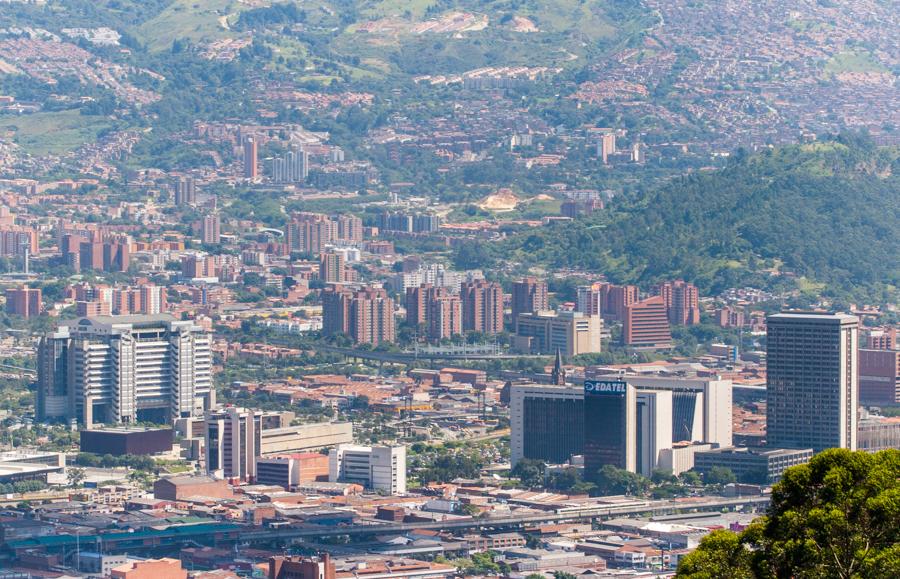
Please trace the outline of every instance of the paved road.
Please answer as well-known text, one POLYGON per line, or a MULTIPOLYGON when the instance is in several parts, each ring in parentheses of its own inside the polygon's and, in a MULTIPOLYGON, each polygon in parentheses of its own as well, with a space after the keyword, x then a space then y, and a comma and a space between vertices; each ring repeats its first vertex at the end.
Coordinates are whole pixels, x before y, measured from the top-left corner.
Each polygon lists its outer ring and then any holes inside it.
POLYGON ((405 364, 428 360, 511 360, 525 358, 549 358, 549 355, 529 355, 507 354, 496 355, 490 354, 473 354, 461 355, 402 352, 397 352, 362 350, 315 344, 299 346, 303 349, 342 355, 348 357, 383 362, 405 364))
POLYGON ((34 369, 26 368, 22 367, 3 364, 0 364, 0 370, 11 370, 21 375, 25 376, 29 376, 36 377, 38 372, 34 369))

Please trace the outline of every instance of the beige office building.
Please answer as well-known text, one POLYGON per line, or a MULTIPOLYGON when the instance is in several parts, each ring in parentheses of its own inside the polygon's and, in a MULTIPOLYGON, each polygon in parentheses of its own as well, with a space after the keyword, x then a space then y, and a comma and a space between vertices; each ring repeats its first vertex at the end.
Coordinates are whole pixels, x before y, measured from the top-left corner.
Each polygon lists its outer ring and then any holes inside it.
POLYGON ((563 312, 541 311, 536 313, 519 314, 517 321, 517 343, 521 349, 527 349, 535 353, 552 354, 559 349, 565 357, 570 357, 586 353, 600 353, 601 347, 602 319, 596 315, 588 315, 578 312, 563 312))

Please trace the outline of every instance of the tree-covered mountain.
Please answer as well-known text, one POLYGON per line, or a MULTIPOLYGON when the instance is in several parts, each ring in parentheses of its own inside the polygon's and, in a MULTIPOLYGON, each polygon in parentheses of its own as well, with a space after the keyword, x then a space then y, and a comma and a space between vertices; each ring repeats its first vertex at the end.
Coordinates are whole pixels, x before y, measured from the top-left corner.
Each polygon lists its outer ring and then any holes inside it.
POLYGON ((758 287, 763 287, 774 269, 827 285, 836 296, 850 298, 883 297, 885 292, 896 294, 900 275, 900 164, 897 150, 876 148, 863 138, 844 136, 831 141, 766 150, 753 156, 739 151, 722 170, 682 177, 658 189, 612 203, 611 208, 602 215, 520 232, 495 250, 527 266, 574 267, 605 274, 610 280, 623 283, 646 283, 675 275, 692 281, 708 293, 753 280, 758 287))

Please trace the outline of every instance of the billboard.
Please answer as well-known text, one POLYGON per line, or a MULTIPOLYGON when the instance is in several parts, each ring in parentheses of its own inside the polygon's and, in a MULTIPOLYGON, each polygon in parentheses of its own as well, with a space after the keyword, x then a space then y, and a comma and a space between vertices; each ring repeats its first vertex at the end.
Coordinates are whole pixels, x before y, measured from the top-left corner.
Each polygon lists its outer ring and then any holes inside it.
POLYGON ((627 391, 627 382, 616 380, 585 380, 584 385, 584 391, 586 396, 620 396, 624 397, 627 391))

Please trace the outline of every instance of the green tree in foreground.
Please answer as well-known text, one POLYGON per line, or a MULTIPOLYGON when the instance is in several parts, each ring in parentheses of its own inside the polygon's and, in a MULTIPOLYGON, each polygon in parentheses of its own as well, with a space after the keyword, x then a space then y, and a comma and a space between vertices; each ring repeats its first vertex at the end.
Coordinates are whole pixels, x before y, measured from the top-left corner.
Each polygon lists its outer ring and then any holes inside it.
POLYGON ((768 515, 756 521, 741 534, 718 530, 703 539, 698 549, 683 559, 678 569, 677 577, 694 579, 743 578, 894 578, 900 576, 900 450, 888 450, 873 454, 832 448, 814 457, 810 463, 788 469, 783 478, 774 488, 768 515))

